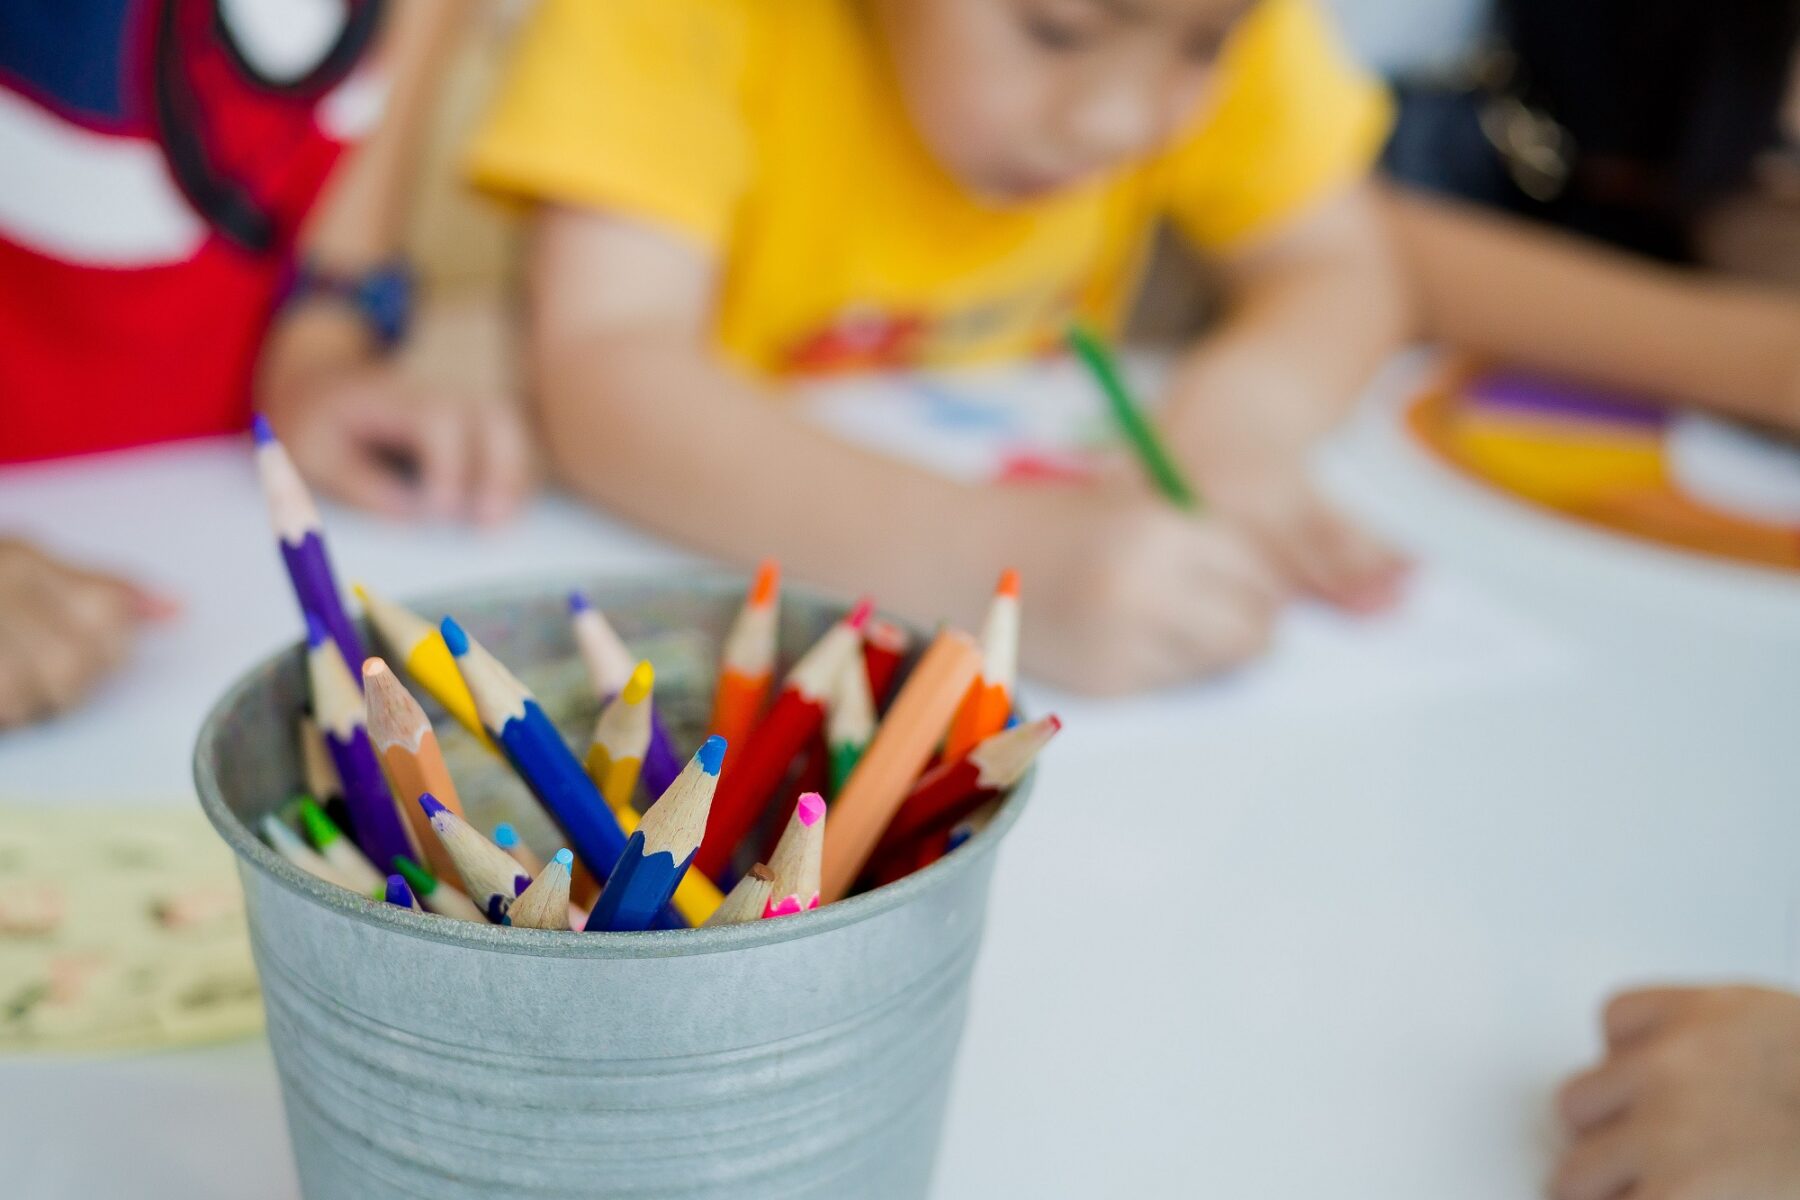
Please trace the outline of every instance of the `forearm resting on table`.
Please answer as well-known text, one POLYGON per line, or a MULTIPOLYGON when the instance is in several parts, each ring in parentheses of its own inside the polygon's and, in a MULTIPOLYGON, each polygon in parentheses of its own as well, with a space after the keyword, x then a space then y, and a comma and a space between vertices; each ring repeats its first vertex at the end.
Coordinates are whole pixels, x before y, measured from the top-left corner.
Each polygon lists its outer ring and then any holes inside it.
POLYGON ((693 548, 743 563, 772 554, 794 575, 849 592, 872 591, 886 607, 922 620, 936 619, 952 605, 976 602, 1001 566, 1005 498, 995 489, 960 485, 856 449, 809 427, 752 384, 715 361, 684 331, 621 326, 545 348, 539 359, 543 426, 556 473, 566 485, 605 508, 693 548))
POLYGON ((1800 297, 1666 266, 1523 222, 1394 188, 1386 196, 1391 225, 1415 294, 1419 336, 1508 363, 1715 409, 1734 416, 1800 428, 1800 297))
POLYGON ((1407 325, 1406 297, 1368 194, 1361 189, 1327 204, 1266 245, 1254 248, 1224 265, 1231 311, 1181 362, 1172 381, 1166 422, 1180 455, 1203 466, 1237 458, 1250 463, 1297 457, 1345 413, 1375 368, 1399 346, 1407 325))

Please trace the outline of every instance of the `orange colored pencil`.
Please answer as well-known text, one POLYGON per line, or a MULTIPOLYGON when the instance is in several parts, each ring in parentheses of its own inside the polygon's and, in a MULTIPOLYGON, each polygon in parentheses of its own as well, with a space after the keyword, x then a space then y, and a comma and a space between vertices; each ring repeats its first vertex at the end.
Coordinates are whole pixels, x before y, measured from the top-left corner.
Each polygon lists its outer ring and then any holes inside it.
POLYGON ((947 762, 961 758, 986 738, 1004 729, 1011 712, 1016 681, 1020 622, 1019 579, 1016 571, 1008 569, 1002 573, 986 618, 982 639, 983 663, 980 674, 970 687, 951 726, 942 757, 947 762))
MULTIPOLYGON (((462 810, 452 778, 443 759, 437 736, 425 712, 382 659, 371 656, 362 664, 367 730, 398 807, 434 876, 461 889, 464 885, 451 856, 431 828, 430 821, 417 802, 420 795, 428 793, 460 817, 462 810)), ((381 864, 392 871, 393 864, 381 864)))
POLYGON ((726 761, 729 766, 733 750, 746 740, 761 715, 772 681, 777 648, 780 582, 779 564, 767 559, 759 567, 747 597, 724 642, 709 731, 726 739, 728 747, 726 761))
POLYGON ((942 630, 917 663, 841 794, 833 804, 824 847, 822 899, 826 904, 841 899, 855 882, 885 828, 913 786, 948 727, 981 664, 980 648, 968 634, 952 629, 942 630))

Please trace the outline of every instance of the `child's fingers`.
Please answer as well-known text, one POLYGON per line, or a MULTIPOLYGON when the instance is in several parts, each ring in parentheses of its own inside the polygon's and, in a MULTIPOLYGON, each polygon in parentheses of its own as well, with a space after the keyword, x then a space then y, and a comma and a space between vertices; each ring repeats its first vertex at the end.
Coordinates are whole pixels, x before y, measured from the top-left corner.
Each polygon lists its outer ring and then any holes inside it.
POLYGON ((1207 588, 1223 584, 1273 610, 1288 599, 1288 589, 1277 564, 1255 543, 1232 530, 1216 526, 1194 526, 1195 536, 1189 543, 1184 568, 1185 582, 1207 588))
POLYGON ((1614 1123, 1580 1138, 1566 1151, 1554 1174, 1549 1190, 1552 1200, 1619 1200, 1637 1181, 1643 1169, 1643 1146, 1640 1131, 1629 1123, 1614 1123))
POLYGON ((1640 1055, 1628 1054, 1613 1057, 1565 1082, 1557 1093, 1557 1109, 1564 1123, 1576 1134, 1586 1133, 1617 1118, 1638 1095, 1643 1082, 1644 1060, 1640 1055))
POLYGON ((471 511, 474 520, 482 524, 496 523, 512 515, 518 508, 530 489, 532 472, 530 444, 521 420, 515 411, 500 402, 477 407, 478 430, 475 439, 475 480, 471 511))
POLYGON ((385 464, 359 447, 349 447, 339 460, 312 477, 320 488, 343 502, 390 519, 409 519, 418 515, 422 503, 417 489, 385 464))
POLYGON ((78 703, 119 652, 108 640, 88 635, 76 629, 61 611, 37 597, 16 597, 0 626, 0 650, 9 660, 7 686, 13 695, 18 720, 30 720, 68 709, 78 703))
POLYGON ((468 413, 445 406, 421 405, 415 411, 416 424, 413 435, 419 473, 418 483, 425 515, 447 520, 462 515, 470 495, 474 451, 471 424, 468 413))
POLYGON ((1608 1047, 1615 1050, 1634 1044, 1655 1031, 1698 993, 1700 989, 1681 987, 1661 987, 1639 989, 1618 994, 1607 1002, 1602 1015, 1602 1028, 1608 1047))

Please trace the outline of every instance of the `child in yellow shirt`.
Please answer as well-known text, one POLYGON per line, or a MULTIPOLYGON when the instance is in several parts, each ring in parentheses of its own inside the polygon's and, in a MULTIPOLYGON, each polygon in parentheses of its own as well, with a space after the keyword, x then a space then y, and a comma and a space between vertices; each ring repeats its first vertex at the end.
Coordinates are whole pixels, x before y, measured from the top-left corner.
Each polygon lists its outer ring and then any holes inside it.
POLYGON ((1017 565, 1034 597, 1026 666, 1052 681, 1104 692, 1173 683, 1253 656, 1283 599, 1302 588, 1351 607, 1377 607, 1392 593, 1398 561, 1324 508, 1302 480, 1303 454, 1403 330, 1403 306, 1361 181, 1388 125, 1386 96, 1344 60, 1309 0, 545 0, 525 33, 511 77, 473 148, 473 173, 486 188, 538 202, 531 275, 532 353, 550 458, 569 486, 660 531, 728 557, 780 556, 794 573, 843 587, 870 587, 893 608, 929 616, 983 596, 998 565, 1017 565), (1171 513, 1134 476, 1076 490, 957 484, 835 442, 780 403, 784 378, 873 367, 938 366, 1036 355, 1053 348, 1073 315, 1115 330, 1138 283, 1153 226, 1164 217, 1220 265, 1234 300, 1230 317, 1179 362, 1162 415, 1166 431, 1213 506, 1198 520, 1171 513))

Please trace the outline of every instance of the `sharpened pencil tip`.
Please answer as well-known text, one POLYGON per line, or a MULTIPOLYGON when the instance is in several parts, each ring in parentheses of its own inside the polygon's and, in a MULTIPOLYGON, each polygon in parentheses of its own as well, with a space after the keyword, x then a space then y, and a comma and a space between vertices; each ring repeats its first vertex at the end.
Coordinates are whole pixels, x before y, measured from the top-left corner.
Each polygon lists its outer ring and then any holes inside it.
POLYGON ((567 848, 562 848, 557 851, 553 857, 553 861, 566 869, 572 869, 573 861, 573 856, 571 851, 567 848))
POLYGON ((750 605, 764 607, 774 601, 780 582, 780 568, 778 562, 773 558, 763 560, 758 567, 749 598, 750 605))
POLYGON ((760 881, 772 883, 775 877, 773 871, 766 863, 758 862, 751 868, 749 875, 760 881))
POLYGON ((795 810, 803 826, 810 827, 818 822, 825 814, 826 806, 821 794, 816 792, 807 792, 800 797, 795 810))
POLYGON ((324 623, 317 614, 307 610, 305 616, 307 631, 307 643, 309 647, 315 649, 325 644, 329 639, 329 633, 324 623))
POLYGON ((1019 573, 1014 569, 1008 568, 1001 573, 996 590, 996 597, 1018 598, 1020 589, 1019 573))
POLYGON ((451 617, 447 616, 442 619, 440 630, 446 644, 453 656, 461 657, 468 653, 470 642, 467 632, 451 617))
POLYGON ((255 445, 260 446, 266 445, 276 441, 274 434, 265 416, 257 412, 252 418, 252 432, 255 445))
POLYGON ((434 817, 440 813, 448 811, 446 807, 431 794, 427 792, 420 795, 418 801, 422 809, 428 818, 434 817))
POLYGON ((720 736, 710 735, 695 754, 695 760, 706 774, 715 776, 719 774, 727 748, 727 740, 720 736))
POLYGON ((510 823, 502 822, 494 827, 492 839, 500 848, 509 850, 517 846, 520 840, 516 830, 510 823))
POLYGON ((650 693, 654 684, 654 669, 650 660, 642 660, 636 666, 622 692, 622 699, 628 705, 641 704, 650 693))
POLYGON ((1047 725, 1052 732, 1060 732, 1063 726, 1062 722, 1058 716, 1054 714, 1050 714, 1045 719, 1047 725))
POLYGON ((383 659, 378 656, 370 656, 362 663, 362 674, 365 679, 370 679, 391 673, 388 667, 383 659))
POLYGON ((873 597, 861 597, 845 619, 846 624, 850 629, 860 632, 873 613, 874 605, 873 597))
POLYGON ((413 895, 404 877, 398 874, 389 874, 386 881, 386 901, 396 906, 411 909, 414 903, 413 895))
POLYGON ((578 614, 589 610, 591 605, 588 599, 582 591, 574 590, 569 593, 568 600, 568 607, 571 614, 578 614))

